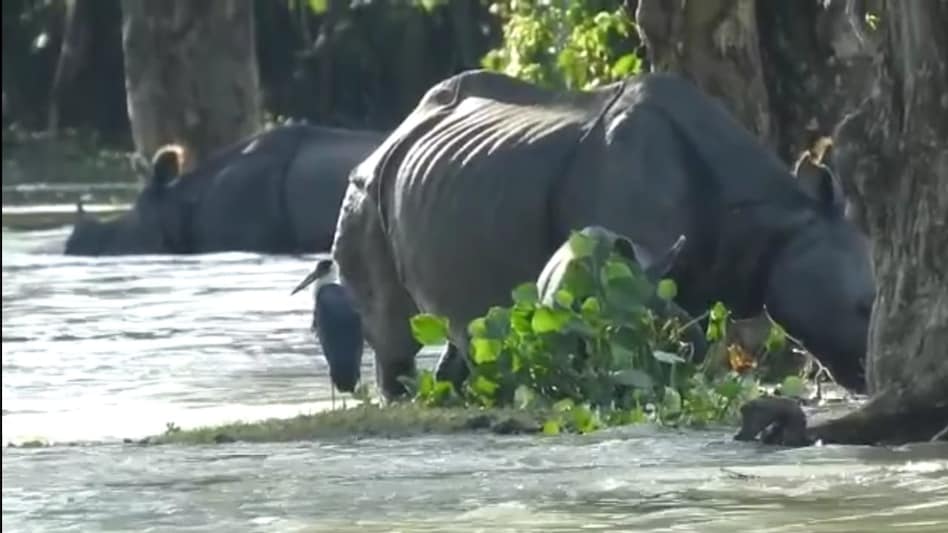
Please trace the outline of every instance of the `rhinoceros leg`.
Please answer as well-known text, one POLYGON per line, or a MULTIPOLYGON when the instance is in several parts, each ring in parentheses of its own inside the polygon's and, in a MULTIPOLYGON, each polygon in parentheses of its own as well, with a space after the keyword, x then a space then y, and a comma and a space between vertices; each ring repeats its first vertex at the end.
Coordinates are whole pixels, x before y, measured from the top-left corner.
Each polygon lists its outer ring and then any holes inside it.
POLYGON ((375 352, 377 384, 385 401, 395 400, 406 393, 405 386, 398 380, 400 376, 413 377, 415 373, 415 357, 421 346, 412 336, 409 319, 418 312, 417 307, 398 279, 388 242, 379 222, 377 209, 360 187, 350 184, 341 210, 333 248, 333 258, 339 266, 340 278, 351 288, 362 319, 366 340, 375 352))

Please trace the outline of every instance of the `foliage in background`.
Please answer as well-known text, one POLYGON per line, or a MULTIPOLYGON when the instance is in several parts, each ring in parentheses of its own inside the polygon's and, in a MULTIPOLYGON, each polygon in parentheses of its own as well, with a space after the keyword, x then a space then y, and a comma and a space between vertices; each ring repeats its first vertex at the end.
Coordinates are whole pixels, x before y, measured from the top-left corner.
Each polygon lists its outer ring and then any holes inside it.
POLYGON ((636 28, 631 16, 624 9, 621 1, 597 0, 498 0, 491 5, 491 12, 504 21, 502 45, 488 53, 482 61, 483 67, 548 87, 560 87, 572 89, 588 89, 619 80, 640 71, 643 65, 635 50, 638 41, 636 28))
MULTIPOLYGON (((587 432, 608 426, 650 421, 675 426, 737 421, 739 405, 758 394, 758 382, 753 367, 731 357, 694 357, 690 344, 682 341, 684 326, 671 314, 653 311, 648 305, 657 289, 660 305, 670 305, 677 292, 673 281, 662 279, 657 288, 648 281, 639 265, 610 249, 604 250, 588 237, 574 231, 569 240, 576 267, 559 287, 551 304, 544 304, 534 283, 521 284, 512 291, 512 307, 494 307, 468 325, 471 342, 471 374, 460 392, 449 383, 436 381, 430 372, 422 372, 412 386, 417 403, 433 406, 511 407, 548 410, 555 414, 546 422, 545 432, 557 433, 561 430, 587 432)), ((422 313, 411 320, 414 337, 425 346, 445 343, 449 324, 445 318, 422 313)), ((720 302, 710 311, 707 338, 713 343, 709 354, 722 353, 729 312, 720 302)), ((782 338, 777 329, 768 350, 778 349, 782 338)))

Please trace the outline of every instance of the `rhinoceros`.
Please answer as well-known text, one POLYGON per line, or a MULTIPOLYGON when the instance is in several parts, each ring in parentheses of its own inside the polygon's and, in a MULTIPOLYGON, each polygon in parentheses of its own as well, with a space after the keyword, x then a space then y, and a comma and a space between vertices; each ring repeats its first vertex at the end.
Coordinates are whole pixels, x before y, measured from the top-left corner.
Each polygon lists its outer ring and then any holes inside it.
POLYGON ((373 153, 353 170, 339 217, 332 254, 364 320, 366 338, 376 353, 377 380, 384 398, 392 400, 405 392, 397 376, 414 373, 418 346, 410 330, 410 317, 421 310, 450 319, 450 341, 467 356, 467 324, 493 306, 507 303, 512 286, 537 278, 547 260, 571 231, 591 225, 602 226, 660 254, 684 234, 688 243, 668 275, 679 285, 677 303, 695 317, 720 300, 738 317, 756 315, 764 309, 822 359, 842 385, 862 390, 869 315, 875 291, 867 239, 845 216, 837 186, 806 187, 771 150, 764 146, 716 101, 685 79, 672 74, 648 73, 588 91, 549 90, 497 73, 474 69, 448 78, 430 88, 416 107, 373 153))
POLYGON ((160 149, 154 157, 150 177, 129 211, 111 220, 99 221, 78 207, 76 220, 65 247, 66 255, 182 254, 239 251, 270 253, 313 253, 329 251, 349 171, 384 140, 385 132, 340 129, 298 123, 276 127, 254 135, 217 151, 190 171, 179 175, 182 154, 174 145, 160 149))

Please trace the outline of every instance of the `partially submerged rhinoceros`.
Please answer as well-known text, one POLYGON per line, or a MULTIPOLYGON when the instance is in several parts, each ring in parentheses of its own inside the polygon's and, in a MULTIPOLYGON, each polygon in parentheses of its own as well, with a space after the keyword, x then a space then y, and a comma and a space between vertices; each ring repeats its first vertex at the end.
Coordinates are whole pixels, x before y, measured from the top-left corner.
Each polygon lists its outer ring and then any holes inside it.
POLYGON ((844 216, 840 189, 834 185, 805 187, 774 154, 750 134, 716 102, 687 81, 672 74, 646 74, 588 92, 549 91, 500 74, 474 70, 449 78, 431 88, 413 111, 376 151, 352 171, 332 251, 343 281, 351 287, 364 322, 365 333, 376 354, 379 386, 387 399, 404 392, 397 376, 414 372, 418 344, 412 336, 408 319, 420 310, 450 318, 452 344, 466 354, 468 323, 494 305, 505 305, 512 287, 538 276, 547 260, 572 230, 597 224, 625 236, 647 250, 666 250, 683 234, 688 243, 669 274, 678 284, 678 303, 695 317, 720 300, 738 317, 758 314, 764 306, 775 319, 816 353, 844 386, 861 390, 869 317, 875 290, 866 238, 844 216))
POLYGON ((280 126, 252 136, 216 152, 185 174, 179 174, 182 153, 174 147, 166 147, 156 153, 149 178, 130 211, 112 220, 100 221, 78 208, 77 219, 65 247, 66 255, 178 254, 241 251, 268 253, 299 253, 328 251, 333 239, 337 216, 351 168, 377 147, 384 138, 385 133, 313 126, 300 123, 280 126))

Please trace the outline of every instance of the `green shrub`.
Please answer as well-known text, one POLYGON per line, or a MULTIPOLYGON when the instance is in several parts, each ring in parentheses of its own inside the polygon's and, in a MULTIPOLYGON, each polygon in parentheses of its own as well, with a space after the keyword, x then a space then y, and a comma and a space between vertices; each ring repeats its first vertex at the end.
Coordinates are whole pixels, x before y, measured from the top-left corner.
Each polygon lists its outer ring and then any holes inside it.
MULTIPOLYGON (((672 279, 661 280, 657 287, 648 281, 638 264, 576 231, 568 241, 574 257, 550 304, 544 304, 535 283, 525 283, 513 289, 511 307, 494 307, 468 325, 471 342, 470 375, 462 391, 456 391, 450 383, 436 381, 430 371, 422 372, 413 384, 416 403, 435 406, 455 405, 547 409, 554 413, 544 429, 548 432, 566 430, 586 432, 607 426, 649 421, 673 425, 736 421, 739 405, 758 394, 758 382, 752 367, 733 370, 737 365, 724 346, 729 312, 720 302, 710 310, 706 335, 711 344, 707 357, 697 361, 690 344, 681 340, 685 325, 662 311, 661 305, 670 305, 678 292, 672 279), (658 312, 645 304, 658 301, 658 312)), ((422 313, 410 321, 415 338, 425 346, 445 343, 449 324, 445 318, 422 313)), ((777 349, 783 338, 776 332, 771 341, 772 349, 777 349)))
POLYGON ((485 55, 482 61, 482 67, 545 86, 578 89, 589 89, 624 78, 641 71, 641 61, 634 49, 638 40, 634 22, 617 0, 507 0, 494 2, 489 10, 503 21, 503 44, 485 55))

